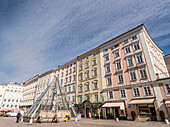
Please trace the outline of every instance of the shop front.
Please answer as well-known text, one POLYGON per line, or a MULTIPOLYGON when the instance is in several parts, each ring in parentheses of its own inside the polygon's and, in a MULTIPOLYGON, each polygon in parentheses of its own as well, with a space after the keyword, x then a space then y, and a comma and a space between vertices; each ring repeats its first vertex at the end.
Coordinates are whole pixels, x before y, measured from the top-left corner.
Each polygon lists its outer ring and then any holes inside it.
POLYGON ((124 102, 106 102, 106 103, 102 105, 103 113, 103 117, 107 119, 116 119, 117 118, 122 119, 126 119, 125 104, 124 102))
POLYGON ((103 114, 101 109, 102 103, 98 102, 99 103, 91 103, 90 101, 86 100, 82 103, 80 104, 75 104, 76 110, 79 115, 80 113, 82 117, 87 118, 99 118, 99 114, 100 114, 100 118, 103 118, 103 114))
POLYGON ((136 106, 134 109, 138 110, 136 111, 131 111, 131 116, 133 120, 138 119, 139 121, 142 120, 150 120, 154 121, 157 120, 157 114, 155 109, 154 100, 156 99, 151 98, 153 99, 137 99, 131 100, 128 104, 132 106, 130 107, 136 106))
MULTIPOLYGON (((170 120, 170 98, 166 99, 164 99, 164 102, 167 113, 168 117, 167 115, 168 120, 170 120)), ((163 119, 163 118, 162 117, 162 119, 163 119)))

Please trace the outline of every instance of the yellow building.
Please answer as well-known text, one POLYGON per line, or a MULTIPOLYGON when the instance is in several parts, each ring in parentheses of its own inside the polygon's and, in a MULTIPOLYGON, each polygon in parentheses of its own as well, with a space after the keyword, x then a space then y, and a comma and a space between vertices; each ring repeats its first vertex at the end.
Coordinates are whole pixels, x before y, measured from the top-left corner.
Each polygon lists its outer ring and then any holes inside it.
POLYGON ((6 89, 6 85, 4 84, 0 84, 0 109, 2 109, 2 104, 5 93, 6 89))
POLYGON ((98 109, 103 101, 103 96, 100 92, 102 91, 102 81, 101 74, 100 57, 99 48, 96 48, 82 55, 77 57, 77 78, 76 97, 76 108, 77 112, 82 114, 82 116, 87 117, 88 117, 88 113, 91 113, 92 115, 97 114, 98 110, 98 109))

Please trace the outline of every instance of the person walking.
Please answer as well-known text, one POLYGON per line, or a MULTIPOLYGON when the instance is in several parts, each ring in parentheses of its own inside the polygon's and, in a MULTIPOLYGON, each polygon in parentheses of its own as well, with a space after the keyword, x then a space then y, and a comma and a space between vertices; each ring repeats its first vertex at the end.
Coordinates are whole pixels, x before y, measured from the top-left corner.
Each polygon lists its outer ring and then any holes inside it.
POLYGON ((21 115, 20 111, 18 112, 16 118, 17 116, 17 120, 16 123, 19 123, 20 117, 21 119, 21 115))

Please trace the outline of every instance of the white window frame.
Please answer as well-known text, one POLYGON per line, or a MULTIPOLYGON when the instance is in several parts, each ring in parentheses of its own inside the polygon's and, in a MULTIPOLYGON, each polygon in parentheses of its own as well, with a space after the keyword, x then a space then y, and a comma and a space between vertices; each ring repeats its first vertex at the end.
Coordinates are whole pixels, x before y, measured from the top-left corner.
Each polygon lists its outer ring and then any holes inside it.
POLYGON ((128 67, 133 66, 134 66, 133 57, 130 57, 126 58, 126 59, 128 67), (129 60, 131 60, 132 64, 129 64, 129 60))
POLYGON ((131 46, 128 46, 124 48, 125 54, 128 54, 132 52, 131 50, 131 46), (127 52, 126 48, 127 49, 128 47, 129 51, 127 52))
POLYGON ((120 94, 120 98, 127 98, 127 96, 126 89, 121 89, 119 90, 120 94), (124 95, 126 96, 122 96, 122 92, 120 91, 124 91, 124 95))
POLYGON ((105 63, 109 62, 110 60, 109 55, 107 55, 103 58, 105 58, 105 63), (109 59, 106 59, 107 58, 109 59))
POLYGON ((118 81, 119 84, 124 83, 124 78, 122 73, 117 75, 118 81), (119 76, 122 75, 121 77, 122 79, 120 81, 119 76), (120 82, 121 81, 123 82, 120 82))
POLYGON ((110 73, 111 72, 110 65, 111 64, 107 65, 106 64, 105 70, 106 68, 106 73, 110 73), (108 70, 107 66, 108 68, 109 66, 109 72, 108 70))
POLYGON ((141 97, 140 87, 134 87, 132 88, 133 96, 133 97, 138 98, 136 97, 141 97), (135 96, 135 92, 133 91, 136 89, 138 89, 139 93, 139 96, 135 96))
POLYGON ((134 69, 133 71, 129 71, 130 81, 136 81, 137 80, 136 71, 134 69), (136 77, 136 79, 133 78, 136 77), (132 72, 132 77, 131 75, 132 72), (135 73, 135 77, 134 75, 135 73))
POLYGON ((115 61, 116 66, 116 70, 121 70, 122 68, 121 61, 117 61, 116 63, 115 61))
POLYGON ((148 97, 149 96, 153 96, 153 94, 151 86, 147 86, 143 86, 143 90, 144 96, 148 97), (145 91, 145 87, 147 88, 147 93, 148 91, 148 87, 150 89, 151 95, 147 95, 145 91))
POLYGON ((135 55, 137 64, 145 63, 144 62, 143 55, 141 54, 137 54, 139 55, 135 55), (139 58, 139 59, 138 60, 138 58, 139 58))
POLYGON ((120 57, 120 55, 119 50, 115 50, 117 51, 114 51, 114 57, 116 58, 120 57))
POLYGON ((164 88, 166 96, 170 96, 170 91, 168 94, 167 86, 165 85, 169 85, 169 90, 170 88, 170 83, 165 83, 164 86, 164 88))
POLYGON ((112 81, 112 77, 107 77, 107 85, 112 85, 112 81), (108 79, 110 79, 111 80, 111 84, 110 84, 108 79))
POLYGON ((140 50, 141 48, 139 42, 139 40, 137 43, 133 44, 133 47, 134 51, 140 50), (139 48, 135 49, 135 46, 137 47, 139 48), (139 46, 137 46, 137 45, 138 45, 139 46))
POLYGON ((113 91, 108 91, 108 97, 109 99, 114 99, 113 91), (111 98, 110 93, 112 93, 112 98, 111 98))
POLYGON ((147 79, 148 77, 147 71, 146 68, 141 68, 140 70, 139 68, 140 79, 147 79), (145 77, 142 77, 141 72, 142 70, 142 74, 145 75, 144 72, 145 69, 146 75, 145 77))

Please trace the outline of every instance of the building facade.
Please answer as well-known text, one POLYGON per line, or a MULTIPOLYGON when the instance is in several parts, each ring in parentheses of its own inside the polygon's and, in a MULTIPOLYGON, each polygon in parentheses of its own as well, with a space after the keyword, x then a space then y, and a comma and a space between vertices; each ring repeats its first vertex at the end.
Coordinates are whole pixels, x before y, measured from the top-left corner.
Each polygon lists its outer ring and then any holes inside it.
POLYGON ((89 112, 93 113, 91 114, 93 115, 97 113, 98 108, 101 104, 103 101, 103 95, 100 93, 102 89, 101 69, 100 63, 100 59, 99 48, 96 48, 78 57, 77 58, 77 83, 76 96, 77 112, 81 113, 84 117, 87 117, 89 112))
POLYGON ((1 107, 2 109, 11 108, 19 109, 19 107, 21 103, 22 95, 24 90, 23 86, 19 84, 15 84, 11 82, 7 84, 6 89, 2 103, 2 107, 1 107))
POLYGON ((120 118, 135 119, 141 116, 147 116, 147 114, 151 114, 152 117, 149 119, 159 119, 158 111, 160 106, 160 101, 162 98, 162 96, 156 94, 160 91, 158 84, 153 84, 149 82, 155 81, 159 78, 164 78, 168 77, 167 69, 163 58, 164 54, 163 53, 154 42, 149 35, 144 25, 141 25, 109 41, 101 45, 100 48, 101 65, 102 69, 103 88, 104 100, 106 104, 102 106, 105 110, 104 117, 114 118, 118 117, 120 118), (157 91, 156 93, 153 91, 157 91), (142 104, 139 102, 143 102, 142 104))
POLYGON ((75 104, 76 86, 77 83, 76 78, 77 78, 76 75, 77 70, 76 72, 77 67, 76 64, 76 59, 73 60, 53 70, 54 76, 58 78, 60 82, 59 82, 64 89, 64 90, 68 97, 68 101, 73 104, 75 104))
POLYGON ((6 84, 0 84, 0 109, 2 109, 2 104, 3 100, 6 90, 6 84))
POLYGON ((25 112, 27 112, 30 107, 31 107, 35 100, 36 89, 38 78, 39 75, 37 75, 33 77, 32 78, 26 81, 22 84, 24 88, 23 96, 22 96, 20 108, 21 109, 25 112))
POLYGON ((170 76, 170 54, 165 56, 164 55, 164 60, 169 74, 170 76))

